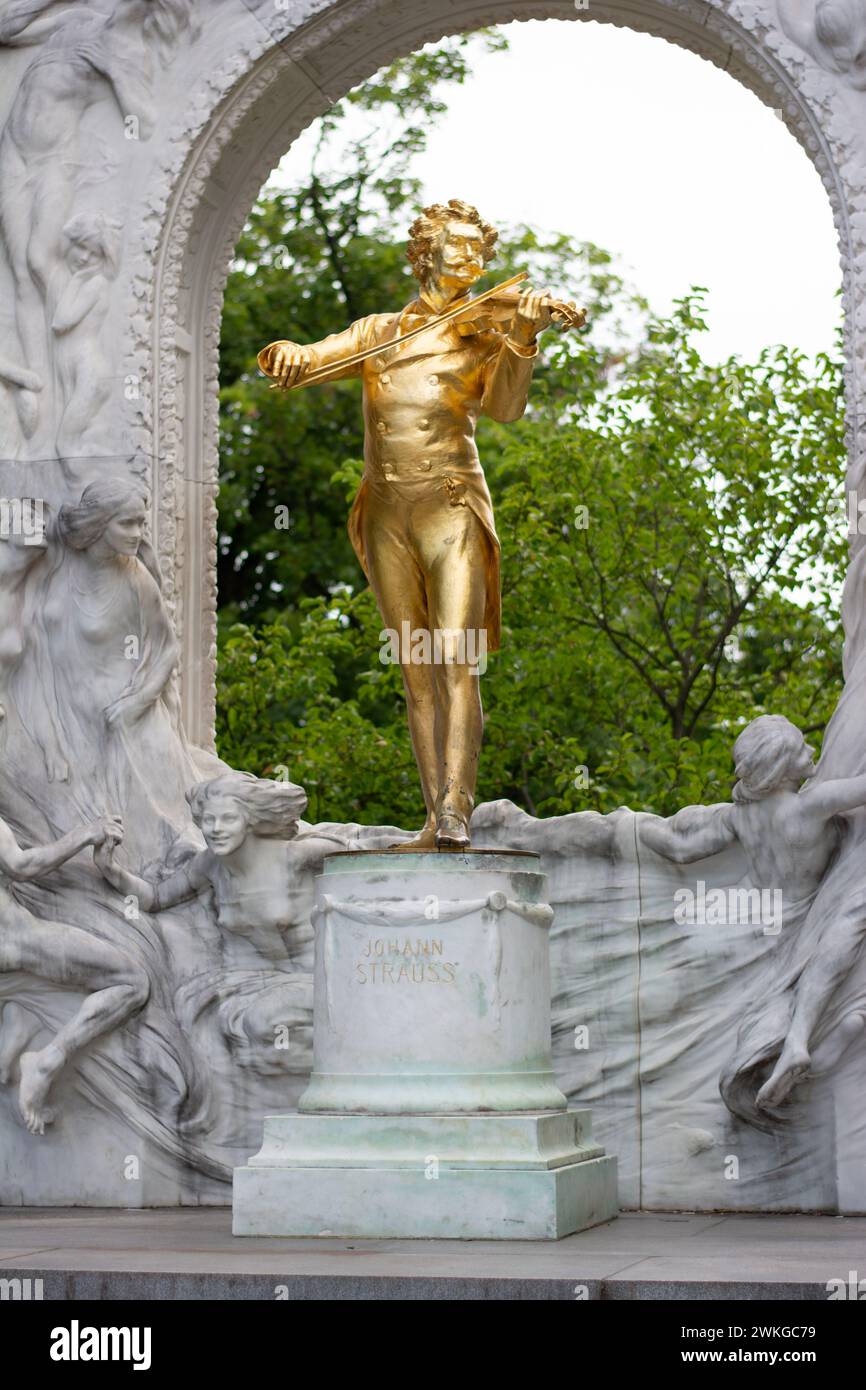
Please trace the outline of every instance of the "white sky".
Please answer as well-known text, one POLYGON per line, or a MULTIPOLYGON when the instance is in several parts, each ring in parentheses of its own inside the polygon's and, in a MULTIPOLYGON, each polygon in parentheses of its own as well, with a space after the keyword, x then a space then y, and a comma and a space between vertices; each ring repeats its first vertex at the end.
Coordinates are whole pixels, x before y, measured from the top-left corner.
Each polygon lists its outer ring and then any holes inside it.
MULTIPOLYGON (((493 223, 519 221, 593 241, 618 256, 621 269, 661 312, 693 283, 707 286, 710 330, 701 340, 702 355, 713 360, 736 352, 750 358, 768 344, 783 342, 809 353, 830 349, 841 311, 836 294, 840 281, 839 259, 829 202, 814 166, 782 122, 740 83, 700 58, 659 39, 595 23, 548 20, 506 25, 510 52, 475 56, 473 81, 447 91, 448 108, 415 166, 429 202, 466 197, 493 223)), ((277 179, 282 185, 308 166, 311 133, 299 138, 282 162, 277 179)))

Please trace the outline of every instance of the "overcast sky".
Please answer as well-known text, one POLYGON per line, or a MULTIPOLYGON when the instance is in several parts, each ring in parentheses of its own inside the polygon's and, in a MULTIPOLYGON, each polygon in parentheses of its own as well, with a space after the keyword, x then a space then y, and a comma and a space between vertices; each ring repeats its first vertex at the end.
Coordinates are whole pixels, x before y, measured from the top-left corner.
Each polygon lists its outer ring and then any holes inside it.
MULTIPOLYGON (((595 23, 550 21, 508 24, 509 53, 477 56, 472 83, 448 91, 449 112, 435 129, 416 167, 429 202, 466 197, 493 223, 521 221, 595 242, 616 254, 635 284, 662 312, 693 283, 708 286, 710 329, 700 343, 704 357, 753 356, 763 346, 781 341, 810 353, 831 348, 839 316, 839 258, 829 201, 814 166, 780 119, 735 80, 696 56, 659 39, 595 23)), ((309 161, 309 137, 301 137, 280 166, 281 184, 309 161)))

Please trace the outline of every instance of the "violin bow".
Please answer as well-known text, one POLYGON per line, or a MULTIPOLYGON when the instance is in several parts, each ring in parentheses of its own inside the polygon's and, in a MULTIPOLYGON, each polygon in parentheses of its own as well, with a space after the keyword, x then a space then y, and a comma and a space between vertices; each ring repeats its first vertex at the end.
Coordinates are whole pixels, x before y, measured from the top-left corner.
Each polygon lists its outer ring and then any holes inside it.
MULTIPOLYGON (((522 271, 467 301, 454 306, 429 319, 419 326, 389 341, 375 345, 315 369, 299 379, 287 390, 291 390, 326 380, 334 373, 405 343, 442 324, 460 317, 478 305, 525 280, 528 276, 528 271, 522 271)), ((274 382, 270 389, 284 389, 274 382)))

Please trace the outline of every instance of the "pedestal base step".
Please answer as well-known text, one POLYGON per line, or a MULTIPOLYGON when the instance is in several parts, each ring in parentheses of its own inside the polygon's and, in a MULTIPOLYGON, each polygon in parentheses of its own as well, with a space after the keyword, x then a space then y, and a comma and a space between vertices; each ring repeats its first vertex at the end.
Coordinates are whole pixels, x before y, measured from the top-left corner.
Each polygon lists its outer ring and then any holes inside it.
POLYGON ((590 1142, 588 1110, 542 1114, 405 1116, 347 1115, 295 1115, 267 1118, 262 1151, 234 1174, 233 1229, 235 1235, 324 1236, 371 1238, 556 1239, 611 1219, 617 1214, 616 1161, 590 1142))

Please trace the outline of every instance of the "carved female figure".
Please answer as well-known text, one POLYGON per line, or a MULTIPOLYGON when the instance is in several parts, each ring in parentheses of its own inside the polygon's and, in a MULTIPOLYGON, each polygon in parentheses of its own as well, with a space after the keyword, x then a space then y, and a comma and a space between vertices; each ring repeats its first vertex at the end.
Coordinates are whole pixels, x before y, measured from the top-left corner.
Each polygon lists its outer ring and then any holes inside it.
MULTIPOLYGON (((78 156, 79 129, 86 111, 109 94, 114 97, 121 117, 137 121, 137 138, 148 139, 154 124, 151 106, 154 55, 163 60, 188 21, 191 0, 115 0, 107 11, 83 2, 57 10, 52 0, 10 0, 0 16, 0 46, 40 45, 23 77, 0 137, 0 184, 4 191, 0 209, 0 236, 6 247, 15 290, 16 318, 25 366, 46 384, 49 379, 49 351, 45 304, 48 282, 59 255, 60 231, 67 219, 84 165, 78 156)), ((39 397, 23 387, 17 397, 22 429, 28 437, 34 433, 39 413, 39 397)))
POLYGON ((49 299, 50 324, 54 343, 54 363, 59 391, 57 453, 68 466, 73 455, 81 456, 96 449, 98 439, 93 430, 110 390, 111 371, 101 343, 101 332, 108 310, 111 283, 118 273, 121 223, 102 214, 80 214, 63 227, 64 264, 52 277, 49 299))
POLYGON ((37 646, 42 700, 53 712, 57 731, 53 746, 44 749, 49 772, 57 782, 66 782, 78 820, 94 815, 104 805, 117 808, 127 816, 127 848, 143 862, 165 855, 182 832, 192 830, 185 791, 207 771, 223 769, 219 760, 187 745, 180 724, 174 677, 180 651, 161 592, 159 572, 153 552, 143 537, 146 515, 145 496, 131 479, 104 477, 88 485, 78 503, 61 507, 57 527, 64 548, 33 608, 42 633, 37 646))
MULTIPOLYGON (((0 820, 0 972, 22 972, 66 988, 88 992, 88 996, 71 1020, 39 1051, 23 1051, 16 1057, 20 1068, 19 1107, 26 1126, 33 1134, 42 1134, 55 1115, 46 1103, 51 1084, 72 1056, 100 1036, 118 1027, 146 1004, 150 992, 147 974, 113 945, 74 926, 37 919, 13 894, 8 881, 35 880, 66 862, 87 845, 99 846, 120 832, 114 821, 104 818, 67 835, 49 846, 22 850, 7 825, 0 820)), ((14 1040, 5 1035, 0 1042, 0 1080, 7 1081, 16 1055, 14 1040)), ((11 1023, 16 1006, 7 1004, 3 1012, 3 1033, 11 1023)))
POLYGON ((176 993, 175 1010, 188 1036, 195 1040, 199 1053, 207 1057, 211 1082, 223 1093, 222 1117, 234 1125, 235 1140, 242 1138, 245 1124, 259 1121, 249 1110, 249 1088, 238 1087, 238 1068, 250 1068, 262 1077, 309 1071, 312 1022, 312 980, 309 973, 314 878, 325 855, 345 847, 345 840, 312 830, 299 833, 299 819, 307 802, 302 788, 232 772, 194 787, 189 794, 190 807, 207 846, 166 876, 139 877, 122 869, 114 857, 114 843, 105 841, 96 861, 109 883, 147 912, 160 912, 206 893, 221 929, 222 963, 199 970, 176 993))
POLYGON ((311 830, 299 834, 299 819, 306 806, 306 794, 295 784, 260 779, 245 773, 233 772, 194 786, 188 795, 193 817, 207 845, 167 877, 143 879, 124 870, 114 860, 115 845, 107 840, 101 847, 95 861, 109 882, 122 894, 135 896, 144 912, 154 912, 180 904, 207 890, 212 894, 218 921, 229 942, 228 963, 239 966, 277 966, 289 970, 309 936, 309 923, 313 900, 313 877, 325 855, 346 847, 346 841, 311 830))
MULTIPOLYGON (((736 1052, 722 1074, 722 1093, 736 1113, 755 1119, 743 1095, 755 1077, 774 1062, 771 1074, 758 1091, 754 1103, 759 1110, 772 1110, 811 1069, 810 1041, 832 994, 851 969, 866 931, 866 914, 842 914, 815 940, 809 929, 810 909, 840 843, 840 815, 866 804, 866 775, 800 786, 814 775, 813 753, 800 731, 782 716, 764 715, 751 722, 735 742, 734 757, 738 780, 729 803, 705 807, 689 807, 668 820, 644 820, 639 831, 643 843, 674 862, 687 863, 721 851, 736 840, 743 847, 754 886, 783 892, 782 934, 777 948, 767 956, 739 1031, 736 1052)), ((844 1028, 848 1042, 853 1035, 848 1018, 844 1028)))

